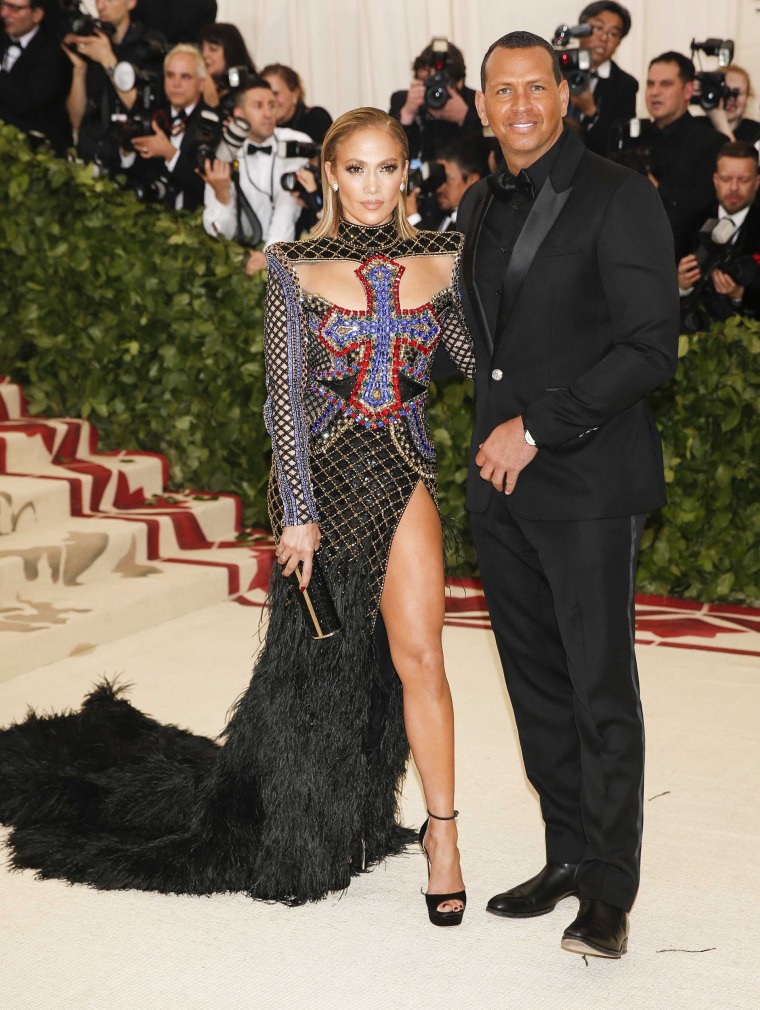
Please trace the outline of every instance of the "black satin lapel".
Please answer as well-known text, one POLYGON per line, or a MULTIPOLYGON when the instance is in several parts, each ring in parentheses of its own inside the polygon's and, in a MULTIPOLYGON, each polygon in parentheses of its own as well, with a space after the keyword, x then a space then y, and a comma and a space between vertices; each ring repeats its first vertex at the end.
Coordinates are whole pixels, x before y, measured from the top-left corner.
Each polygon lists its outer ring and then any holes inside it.
POLYGON ((571 186, 560 193, 556 193, 550 177, 543 186, 512 252, 503 280, 495 337, 495 343, 498 344, 520 292, 523 282, 542 243, 559 216, 572 191, 571 186))
POLYGON ((493 352, 493 338, 475 281, 475 262, 477 245, 485 216, 493 197, 486 188, 478 195, 477 202, 473 208, 465 235, 465 239, 462 260, 462 273, 465 287, 473 312, 478 323, 478 331, 487 347, 489 354, 493 352))

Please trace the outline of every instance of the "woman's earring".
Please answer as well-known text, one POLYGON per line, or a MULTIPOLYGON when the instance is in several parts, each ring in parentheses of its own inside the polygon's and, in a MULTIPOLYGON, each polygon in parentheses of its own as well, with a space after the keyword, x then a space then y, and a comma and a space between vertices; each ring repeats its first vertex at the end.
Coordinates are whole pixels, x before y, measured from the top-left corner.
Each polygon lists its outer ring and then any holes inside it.
POLYGON ((337 182, 333 182, 331 185, 331 189, 335 192, 337 193, 338 192, 339 186, 337 182))
POLYGON ((401 192, 405 192, 407 185, 406 181, 405 181, 401 183, 399 188, 401 192))

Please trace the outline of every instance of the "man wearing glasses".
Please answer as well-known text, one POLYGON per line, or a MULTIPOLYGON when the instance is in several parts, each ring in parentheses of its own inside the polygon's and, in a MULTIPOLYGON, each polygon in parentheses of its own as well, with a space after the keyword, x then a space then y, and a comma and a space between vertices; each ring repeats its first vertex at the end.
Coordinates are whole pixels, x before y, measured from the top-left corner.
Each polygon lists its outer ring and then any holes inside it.
POLYGON ((58 154, 63 155, 72 142, 71 128, 66 108, 72 73, 70 65, 60 48, 54 30, 47 30, 44 0, 19 0, 0 3, 3 33, 0 37, 0 120, 25 132, 43 135, 58 154))
POLYGON ((606 0, 599 0, 586 6, 579 16, 579 23, 592 25, 592 34, 579 40, 580 47, 591 51, 591 72, 590 87, 584 92, 570 97, 569 119, 579 124, 581 137, 588 149, 606 157, 610 148, 609 140, 611 127, 618 121, 632 119, 636 113, 637 80, 619 67, 612 59, 620 43, 631 29, 631 18, 627 9, 620 4, 606 0))

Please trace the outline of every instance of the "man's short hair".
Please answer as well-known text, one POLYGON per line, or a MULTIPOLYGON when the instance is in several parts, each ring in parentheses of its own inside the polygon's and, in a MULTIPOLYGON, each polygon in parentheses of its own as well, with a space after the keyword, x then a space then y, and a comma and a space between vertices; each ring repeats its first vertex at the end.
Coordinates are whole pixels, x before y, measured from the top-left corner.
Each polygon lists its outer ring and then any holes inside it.
POLYGON ((206 77, 206 67, 202 56, 199 50, 196 46, 186 43, 179 43, 172 48, 167 54, 164 59, 163 68, 165 72, 172 58, 177 55, 186 55, 191 57, 195 63, 196 67, 197 77, 202 80, 206 77))
POLYGON ((649 64, 650 69, 654 64, 674 62, 678 68, 678 76, 684 84, 693 82, 695 78, 696 73, 693 62, 687 57, 681 53, 674 51, 668 51, 651 60, 649 64))
POLYGON ((481 150, 480 146, 469 141, 465 142, 458 141, 450 144, 441 150, 435 158, 439 161, 447 161, 457 166, 465 178, 475 174, 483 178, 488 174, 488 169, 485 152, 481 150))
POLYGON ((271 92, 272 88, 269 81, 257 75, 246 76, 243 83, 233 94, 233 102, 235 106, 239 106, 240 102, 245 94, 251 90, 260 89, 265 89, 271 92))
POLYGON ((716 156, 716 169, 721 159, 725 157, 743 159, 753 160, 756 170, 758 169, 758 151, 753 145, 748 142, 739 140, 728 143, 719 149, 716 156))
POLYGON ((587 23, 591 18, 596 17, 605 12, 608 12, 620 18, 622 22, 622 37, 624 38, 630 31, 632 22, 630 13, 625 7, 613 0, 596 0, 585 7, 579 16, 579 23, 587 23))
POLYGON ((537 35, 526 31, 513 31, 503 36, 492 44, 487 51, 482 61, 480 75, 481 91, 485 93, 486 75, 486 64, 493 51, 498 48, 515 49, 542 48, 551 56, 554 79, 557 84, 561 83, 562 76, 558 57, 556 52, 548 41, 537 35))
MULTIPOLYGON (((464 79, 466 75, 466 69, 464 56, 461 50, 452 43, 448 41, 447 70, 452 81, 457 82, 464 79)), ((419 69, 432 68, 441 57, 442 53, 435 51, 431 43, 414 60, 412 67, 415 76, 419 69)))

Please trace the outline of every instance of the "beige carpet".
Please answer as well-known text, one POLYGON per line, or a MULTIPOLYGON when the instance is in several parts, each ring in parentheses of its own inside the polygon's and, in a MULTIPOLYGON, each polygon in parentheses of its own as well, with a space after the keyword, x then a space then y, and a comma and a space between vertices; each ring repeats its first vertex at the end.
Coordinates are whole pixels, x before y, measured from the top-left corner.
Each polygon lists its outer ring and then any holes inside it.
MULTIPOLYGON (((0 870, 0 1006, 5 1010, 281 1010, 476 1008, 480 1010, 640 1010, 759 1008, 760 838, 760 635, 743 631, 740 651, 722 652, 714 634, 706 639, 713 650, 640 646, 639 653, 648 736, 648 777, 642 890, 634 912, 629 953, 619 962, 585 959, 560 951, 559 938, 578 904, 568 899, 551 915, 523 922, 496 919, 483 911, 489 895, 533 874, 542 863, 542 834, 537 803, 523 776, 513 724, 488 630, 460 626, 446 628, 445 644, 457 715, 459 829, 470 902, 462 928, 441 931, 428 924, 421 894, 425 867, 418 853, 397 858, 353 883, 345 895, 297 910, 255 903, 243 897, 177 898, 131 892, 106 894, 0 870)), ((228 707, 247 682, 259 609, 223 603, 0 683, 0 725, 22 716, 28 703, 47 710, 75 705, 98 675, 120 673, 133 684, 134 704, 159 717, 214 735, 222 727, 228 707)), ((404 811, 408 823, 419 824, 423 811, 418 779, 412 771, 406 782, 404 811)))

